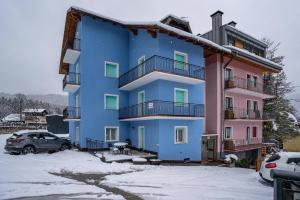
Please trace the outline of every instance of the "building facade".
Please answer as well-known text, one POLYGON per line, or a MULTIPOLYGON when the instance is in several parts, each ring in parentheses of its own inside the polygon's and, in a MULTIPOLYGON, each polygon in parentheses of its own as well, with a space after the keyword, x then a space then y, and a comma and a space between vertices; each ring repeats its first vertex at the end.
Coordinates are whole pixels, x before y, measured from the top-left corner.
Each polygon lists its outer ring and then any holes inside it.
POLYGON ((136 148, 157 153, 160 160, 184 160, 201 161, 201 155, 202 135, 205 128, 205 76, 204 63, 205 49, 212 48, 216 51, 224 50, 208 40, 193 35, 188 22, 172 15, 168 15, 159 22, 132 24, 109 18, 78 8, 71 8, 67 14, 61 60, 60 73, 65 75, 63 82, 63 90, 69 92, 69 100, 68 107, 64 112, 65 119, 69 121, 69 127, 71 142, 83 148, 89 148, 88 140, 97 140, 106 148, 116 141, 128 141, 136 148))
POLYGON ((205 159, 209 160, 213 160, 225 154, 232 153, 236 154, 241 158, 248 159, 251 163, 255 163, 256 159, 260 157, 260 150, 262 146, 262 137, 263 123, 272 119, 272 114, 263 112, 263 100, 275 97, 275 91, 273 90, 264 83, 264 75, 270 73, 278 73, 282 69, 280 65, 265 59, 267 45, 260 41, 236 28, 236 23, 233 21, 227 24, 222 24, 222 12, 218 11, 211 15, 212 21, 212 30, 201 36, 206 38, 231 50, 231 55, 213 54, 206 58, 206 76, 207 74, 206 89, 207 93, 206 98, 206 106, 207 118, 206 129, 207 133, 204 136, 204 141, 203 151, 205 159))

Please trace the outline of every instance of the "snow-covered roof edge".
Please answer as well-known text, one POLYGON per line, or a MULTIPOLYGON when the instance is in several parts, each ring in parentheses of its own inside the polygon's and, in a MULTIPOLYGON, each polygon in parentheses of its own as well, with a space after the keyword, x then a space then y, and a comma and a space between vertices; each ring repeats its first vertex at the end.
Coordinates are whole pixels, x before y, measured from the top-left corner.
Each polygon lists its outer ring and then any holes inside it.
POLYGON ((205 45, 207 45, 216 49, 227 53, 231 53, 231 51, 209 40, 199 36, 183 31, 174 27, 169 26, 160 22, 161 21, 149 21, 131 22, 127 22, 113 18, 102 15, 95 12, 78 7, 74 6, 70 7, 72 8, 69 8, 68 12, 71 12, 73 10, 77 10, 85 13, 99 18, 104 19, 126 26, 156 26, 160 28, 164 29, 168 31, 171 31, 181 36, 187 37, 195 40, 205 45))
POLYGON ((234 46, 227 45, 223 45, 224 47, 229 49, 233 51, 239 55, 240 56, 246 57, 252 59, 250 60, 255 60, 270 67, 271 67, 276 70, 277 70, 281 71, 283 66, 270 60, 259 56, 244 49, 239 48, 234 46))
POLYGON ((166 18, 171 17, 178 20, 183 22, 187 24, 189 24, 189 21, 185 19, 180 17, 173 14, 167 14, 167 15, 163 17, 160 21, 161 22, 166 19, 166 18))

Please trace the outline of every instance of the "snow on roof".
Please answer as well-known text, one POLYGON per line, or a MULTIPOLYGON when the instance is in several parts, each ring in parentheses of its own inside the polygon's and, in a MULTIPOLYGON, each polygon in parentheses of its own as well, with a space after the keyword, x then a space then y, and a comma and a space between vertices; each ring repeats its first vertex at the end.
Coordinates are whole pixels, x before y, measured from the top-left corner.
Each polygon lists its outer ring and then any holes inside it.
MULTIPOLYGON (((1 121, 4 122, 21 121, 20 118, 20 114, 18 114, 12 113, 14 114, 10 114, 3 118, 2 119, 1 121)), ((21 116, 24 117, 24 115, 21 116)))
POLYGON ((47 110, 43 109, 25 109, 24 108, 23 113, 41 113, 47 110))
POLYGON ((172 17, 172 18, 176 19, 185 23, 189 23, 189 21, 181 17, 179 17, 173 14, 168 14, 160 20, 161 22, 168 18, 168 17, 172 17))
POLYGON ((281 65, 270 60, 259 56, 244 49, 239 48, 234 46, 228 45, 223 45, 224 47, 229 49, 232 50, 237 51, 237 52, 245 54, 251 57, 252 58, 256 59, 260 61, 268 64, 277 70, 282 70, 282 65, 281 65))
POLYGON ((31 132, 29 133, 36 132, 49 132, 47 130, 43 129, 32 130, 28 129, 23 129, 25 130, 21 130, 14 133, 17 134, 21 134, 28 133, 31 132))
POLYGON ((175 33, 179 35, 193 39, 200 43, 213 47, 221 51, 228 52, 226 53, 231 53, 231 51, 209 40, 202 37, 198 36, 195 35, 168 25, 164 24, 160 22, 154 21, 154 22, 149 21, 131 22, 127 22, 102 15, 95 12, 78 7, 74 6, 73 6, 68 10, 71 11, 72 9, 76 10, 92 15, 93 15, 100 18, 109 20, 113 22, 118 23, 121 25, 130 26, 156 26, 159 28, 167 30, 175 33))

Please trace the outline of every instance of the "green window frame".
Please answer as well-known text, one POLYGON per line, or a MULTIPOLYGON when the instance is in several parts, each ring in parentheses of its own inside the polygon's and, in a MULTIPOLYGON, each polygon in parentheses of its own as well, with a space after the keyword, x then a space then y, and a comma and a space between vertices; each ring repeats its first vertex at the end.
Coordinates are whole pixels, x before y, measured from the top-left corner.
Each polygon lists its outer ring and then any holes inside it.
POLYGON ((188 90, 186 89, 175 88, 174 91, 174 101, 176 106, 182 106, 187 105, 188 101, 188 90))
POLYGON ((118 95, 110 94, 105 94, 104 97, 104 108, 108 110, 118 110, 119 108, 119 97, 118 95))
POLYGON ((188 57, 186 53, 175 51, 174 54, 174 68, 176 69, 185 70, 186 68, 186 64, 188 61, 188 57))
POLYGON ((118 78, 119 76, 119 64, 117 63, 105 61, 105 70, 104 74, 105 72, 105 77, 114 78, 118 78))

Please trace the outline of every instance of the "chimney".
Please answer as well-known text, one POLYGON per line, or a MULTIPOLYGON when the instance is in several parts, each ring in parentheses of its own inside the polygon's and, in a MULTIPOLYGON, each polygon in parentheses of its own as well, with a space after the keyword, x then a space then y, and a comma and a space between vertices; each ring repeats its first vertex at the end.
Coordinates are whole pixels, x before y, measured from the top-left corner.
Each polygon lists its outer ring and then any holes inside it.
POLYGON ((232 21, 227 24, 233 27, 237 27, 236 26, 237 23, 234 21, 232 21))
POLYGON ((217 11, 211 15, 212 21, 212 41, 218 44, 221 44, 221 39, 220 41, 221 34, 221 32, 220 28, 222 25, 222 18, 223 12, 219 10, 217 11))

